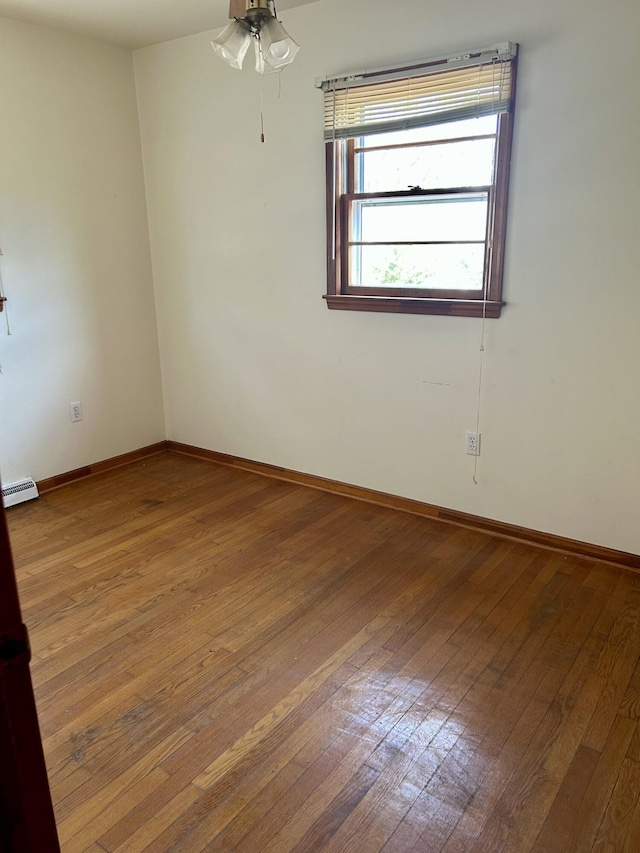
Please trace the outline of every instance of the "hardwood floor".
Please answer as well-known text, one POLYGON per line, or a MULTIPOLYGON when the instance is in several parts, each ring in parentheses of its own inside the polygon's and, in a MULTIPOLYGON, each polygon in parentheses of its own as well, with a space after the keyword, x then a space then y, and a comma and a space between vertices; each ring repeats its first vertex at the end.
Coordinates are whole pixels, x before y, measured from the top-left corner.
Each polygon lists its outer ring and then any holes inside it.
POLYGON ((304 853, 531 851, 537 853, 640 850, 640 576, 213 464, 168 453, 55 491, 8 513, 22 602, 33 645, 33 675, 62 847, 65 853, 304 853))

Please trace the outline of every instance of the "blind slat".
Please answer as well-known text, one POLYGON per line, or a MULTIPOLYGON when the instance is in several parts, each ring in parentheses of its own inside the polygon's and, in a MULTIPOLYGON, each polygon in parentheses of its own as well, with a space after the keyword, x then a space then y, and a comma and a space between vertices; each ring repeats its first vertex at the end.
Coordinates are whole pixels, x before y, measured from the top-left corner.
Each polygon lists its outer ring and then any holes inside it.
POLYGON ((333 90, 330 82, 324 85, 324 119, 326 140, 350 138, 397 130, 421 127, 464 119, 509 112, 512 98, 512 59, 495 58, 476 65, 435 70, 412 77, 374 82, 355 81, 352 87, 347 86, 333 90))

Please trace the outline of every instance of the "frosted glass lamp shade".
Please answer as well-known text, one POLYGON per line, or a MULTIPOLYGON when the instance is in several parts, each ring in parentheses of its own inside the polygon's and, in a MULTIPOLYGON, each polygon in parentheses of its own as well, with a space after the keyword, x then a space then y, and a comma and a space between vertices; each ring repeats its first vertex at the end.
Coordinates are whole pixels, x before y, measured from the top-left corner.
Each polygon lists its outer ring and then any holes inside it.
POLYGON ((299 49, 299 45, 290 37, 285 29, 277 19, 273 18, 266 21, 263 25, 260 32, 260 38, 262 45, 262 52, 265 64, 275 70, 279 70, 293 61, 299 49))
POLYGON ((251 39, 250 32, 237 21, 232 21, 211 44, 215 52, 226 62, 232 67, 241 70, 243 61, 249 47, 251 39))
POLYGON ((270 67, 265 63, 260 38, 254 38, 255 58, 255 71, 261 74, 270 74, 277 73, 282 69, 270 67))

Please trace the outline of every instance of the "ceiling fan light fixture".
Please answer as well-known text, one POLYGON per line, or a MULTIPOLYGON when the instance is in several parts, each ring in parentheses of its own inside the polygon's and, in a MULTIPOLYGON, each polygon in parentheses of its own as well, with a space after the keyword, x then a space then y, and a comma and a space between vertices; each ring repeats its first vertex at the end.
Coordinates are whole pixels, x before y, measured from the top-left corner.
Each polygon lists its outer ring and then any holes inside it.
POLYGON ((260 38, 262 46, 262 53, 265 64, 278 71, 293 61, 299 49, 299 45, 295 41, 288 33, 284 27, 276 18, 272 17, 264 22, 260 31, 260 38))
POLYGON ((216 53, 219 56, 232 67, 238 69, 242 69, 242 64, 249 47, 251 40, 251 32, 236 19, 229 24, 215 40, 211 41, 212 48, 216 53))
POLYGON ((230 0, 229 15, 232 21, 211 44, 215 52, 233 68, 241 69, 252 37, 255 42, 256 71, 261 74, 266 74, 279 71, 292 62, 300 47, 277 19, 274 0, 230 0))

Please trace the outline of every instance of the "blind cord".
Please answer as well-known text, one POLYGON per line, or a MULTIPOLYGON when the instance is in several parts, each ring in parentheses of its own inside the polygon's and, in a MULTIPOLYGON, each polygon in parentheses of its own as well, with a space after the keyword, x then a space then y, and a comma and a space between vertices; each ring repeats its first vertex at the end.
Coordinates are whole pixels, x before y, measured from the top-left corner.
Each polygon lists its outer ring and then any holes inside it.
MULTIPOLYGON (((479 351, 478 384, 476 415, 476 425, 475 432, 478 437, 480 434, 480 424, 483 389, 484 356, 485 352, 486 322, 488 287, 488 277, 484 281, 482 316, 481 338, 479 351)), ((492 60, 492 109, 495 109, 495 100, 496 94, 495 81, 496 61, 492 60)), ((478 467, 479 455, 474 456, 474 463, 473 482, 475 486, 479 485, 478 476, 478 467)), ((492 261, 493 245, 493 232, 487 236, 490 242, 491 261, 492 261)), ((497 144, 494 150, 494 173, 497 157, 497 144)), ((480 70, 478 86, 480 90, 480 84, 481 66, 480 70)))
MULTIPOLYGON (((3 312, 5 315, 5 319, 7 331, 7 335, 12 335, 11 331, 9 317, 8 306, 6 300, 1 304, 3 304, 3 312)), ((2 270, 0 266, 0 297, 5 297, 4 285, 2 275, 2 270)), ((3 255, 2 249, 0 247, 0 257, 4 256, 3 255)))
MULTIPOLYGON (((476 435, 480 435, 480 417, 483 386, 483 375, 485 344, 486 316, 486 308, 487 304, 486 295, 486 287, 483 302, 483 311, 479 361, 478 389, 477 398, 476 421, 476 435)), ((474 456, 474 465, 473 482, 477 487, 478 483, 478 463, 479 455, 474 456)))
POLYGON ((336 258, 336 238, 337 216, 336 208, 337 200, 337 193, 336 182, 338 165, 337 163, 336 140, 336 89, 334 80, 333 85, 333 113, 332 130, 333 138, 332 142, 333 162, 333 178, 332 183, 333 187, 332 194, 332 261, 335 262, 336 258))

